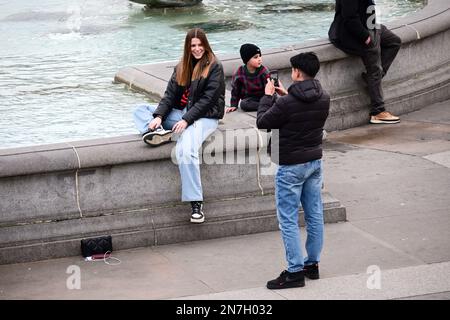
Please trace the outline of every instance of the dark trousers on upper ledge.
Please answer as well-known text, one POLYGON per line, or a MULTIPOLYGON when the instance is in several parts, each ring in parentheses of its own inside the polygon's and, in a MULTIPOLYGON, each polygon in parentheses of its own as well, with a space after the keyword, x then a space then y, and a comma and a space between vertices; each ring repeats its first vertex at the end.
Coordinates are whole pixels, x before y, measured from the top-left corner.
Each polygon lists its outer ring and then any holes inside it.
POLYGON ((256 111, 258 110, 259 102, 261 98, 262 97, 247 97, 249 98, 242 99, 240 103, 240 106, 242 110, 247 112, 256 111))
POLYGON ((370 30, 371 42, 364 51, 363 55, 361 57, 367 71, 366 79, 367 81, 369 96, 371 100, 371 115, 375 115, 385 111, 384 104, 384 96, 381 82, 383 77, 387 72, 398 52, 401 45, 401 39, 391 31, 387 29, 384 25, 380 25, 380 29, 370 30))

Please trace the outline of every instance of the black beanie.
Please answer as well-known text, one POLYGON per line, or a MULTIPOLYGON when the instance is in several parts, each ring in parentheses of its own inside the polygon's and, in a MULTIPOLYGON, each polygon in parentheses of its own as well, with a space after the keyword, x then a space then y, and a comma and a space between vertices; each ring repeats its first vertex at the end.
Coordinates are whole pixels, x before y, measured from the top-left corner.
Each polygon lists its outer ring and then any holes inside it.
POLYGON ((253 44, 247 43, 245 44, 243 44, 240 49, 240 54, 244 64, 248 64, 247 63, 254 55, 259 54, 261 55, 261 51, 260 48, 253 44))

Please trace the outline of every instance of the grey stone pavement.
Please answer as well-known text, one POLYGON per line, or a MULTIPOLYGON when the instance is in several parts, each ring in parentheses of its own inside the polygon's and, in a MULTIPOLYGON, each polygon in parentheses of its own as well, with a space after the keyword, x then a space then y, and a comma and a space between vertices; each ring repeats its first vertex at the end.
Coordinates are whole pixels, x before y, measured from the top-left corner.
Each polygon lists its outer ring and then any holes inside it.
POLYGON ((285 268, 283 248, 279 232, 273 232, 113 252, 115 257, 122 261, 117 265, 108 265, 103 261, 87 262, 78 256, 66 258, 0 266, 0 299, 215 299, 219 300, 240 299, 258 300, 275 299, 450 299, 450 100, 403 116, 400 125, 369 125, 329 134, 325 147, 325 188, 347 208, 347 222, 325 225, 325 243, 321 264, 321 280, 307 281, 305 288, 270 291, 265 288, 266 281, 275 277, 285 268), (74 278, 80 274, 79 289, 74 278))

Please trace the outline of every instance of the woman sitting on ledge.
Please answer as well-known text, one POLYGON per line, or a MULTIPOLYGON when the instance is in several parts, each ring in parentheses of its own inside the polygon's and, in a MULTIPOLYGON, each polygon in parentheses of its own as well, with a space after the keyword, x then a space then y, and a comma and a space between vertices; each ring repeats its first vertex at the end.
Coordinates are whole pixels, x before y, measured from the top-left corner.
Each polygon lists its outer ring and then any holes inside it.
POLYGON ((225 104, 225 85, 223 67, 213 52, 208 41, 205 32, 201 29, 195 28, 188 31, 185 39, 183 56, 175 68, 162 99, 157 106, 147 105, 141 105, 134 111, 134 121, 138 129, 143 136, 143 141, 151 146, 155 146, 170 142, 173 132, 178 137, 176 147, 176 156, 180 172, 182 185, 182 201, 189 201, 192 207, 191 222, 196 223, 204 223, 204 214, 202 210, 203 195, 201 182, 199 162, 199 150, 206 138, 214 132, 218 126, 218 120, 223 117, 225 104))

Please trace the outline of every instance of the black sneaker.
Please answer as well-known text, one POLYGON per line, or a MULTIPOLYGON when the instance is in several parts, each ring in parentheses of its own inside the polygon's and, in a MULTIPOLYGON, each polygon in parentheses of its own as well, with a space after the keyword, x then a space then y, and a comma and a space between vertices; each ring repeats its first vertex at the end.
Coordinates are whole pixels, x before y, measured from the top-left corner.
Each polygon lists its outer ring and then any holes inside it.
POLYGON ((284 289, 288 288, 301 287, 305 286, 305 283, 304 274, 303 270, 299 271, 300 272, 291 273, 285 270, 280 274, 280 276, 279 277, 273 280, 268 281, 266 285, 268 289, 284 289))
POLYGON ((152 131, 150 131, 143 134, 143 138, 142 138, 145 143, 153 147, 161 145, 167 143, 171 141, 172 134, 172 130, 166 130, 161 126, 152 131))
POLYGON ((305 265, 303 271, 305 276, 310 279, 315 280, 320 278, 319 275, 319 267, 318 263, 316 263, 309 265, 305 265))
POLYGON ((202 211, 202 207, 203 205, 201 201, 192 201, 191 203, 191 207, 192 209, 190 222, 195 223, 203 223, 204 221, 204 214, 202 211))

